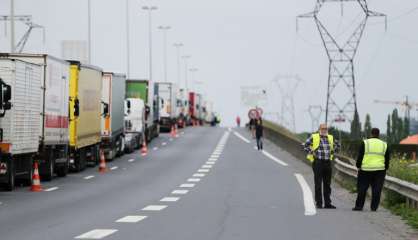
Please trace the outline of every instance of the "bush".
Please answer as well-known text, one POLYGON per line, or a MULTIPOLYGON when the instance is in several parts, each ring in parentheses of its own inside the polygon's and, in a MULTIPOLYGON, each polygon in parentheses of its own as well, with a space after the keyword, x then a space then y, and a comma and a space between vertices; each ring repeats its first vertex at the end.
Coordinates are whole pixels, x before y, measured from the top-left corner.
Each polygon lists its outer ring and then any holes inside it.
POLYGON ((418 184, 418 167, 411 167, 410 165, 416 162, 413 160, 407 160, 401 157, 402 158, 393 159, 391 160, 390 169, 389 167, 388 175, 398 178, 402 180, 417 184, 418 184))
POLYGON ((416 209, 409 208, 406 204, 406 198, 395 192, 387 190, 385 196, 384 206, 388 209, 393 213, 402 217, 407 223, 413 227, 413 228, 418 229, 418 210, 416 209))

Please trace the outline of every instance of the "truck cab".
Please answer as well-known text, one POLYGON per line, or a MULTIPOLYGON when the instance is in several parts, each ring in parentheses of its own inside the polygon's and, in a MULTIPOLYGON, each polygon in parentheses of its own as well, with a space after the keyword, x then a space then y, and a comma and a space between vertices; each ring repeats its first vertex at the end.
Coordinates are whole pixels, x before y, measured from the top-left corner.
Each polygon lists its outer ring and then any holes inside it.
POLYGON ((124 114, 125 112, 124 122, 125 122, 124 126, 125 138, 125 150, 128 152, 132 152, 136 149, 139 149, 142 144, 144 140, 145 126, 145 105, 143 99, 133 98, 125 99, 124 114))

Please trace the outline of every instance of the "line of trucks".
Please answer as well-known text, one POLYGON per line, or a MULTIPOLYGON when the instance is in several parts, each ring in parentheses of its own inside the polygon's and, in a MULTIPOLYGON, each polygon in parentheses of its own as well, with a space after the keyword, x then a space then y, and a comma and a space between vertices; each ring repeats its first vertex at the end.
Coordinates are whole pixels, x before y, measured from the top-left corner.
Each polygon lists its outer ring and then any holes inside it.
POLYGON ((49 182, 55 175, 65 177, 69 171, 79 172, 90 166, 96 166, 100 159, 100 149, 103 150, 106 160, 110 161, 127 152, 131 152, 160 135, 160 131, 170 131, 173 126, 183 127, 197 123, 216 122, 216 117, 213 111, 213 104, 203 99, 202 95, 181 89, 174 83, 151 83, 146 80, 126 79, 126 75, 104 71, 100 68, 75 61, 64 60, 42 54, 18 54, 0 53, 0 183, 9 191, 13 190, 17 182, 27 185, 31 184, 33 172, 33 162, 38 161, 41 179, 49 182))

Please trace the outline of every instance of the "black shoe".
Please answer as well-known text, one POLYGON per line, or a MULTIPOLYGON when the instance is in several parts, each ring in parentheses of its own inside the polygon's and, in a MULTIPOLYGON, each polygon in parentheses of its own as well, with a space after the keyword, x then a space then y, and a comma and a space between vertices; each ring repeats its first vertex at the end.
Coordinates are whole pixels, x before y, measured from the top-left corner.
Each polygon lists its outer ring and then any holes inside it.
POLYGON ((336 207, 334 205, 330 204, 326 205, 323 207, 326 209, 336 209, 336 207))
POLYGON ((362 210, 364 209, 355 207, 351 209, 353 210, 351 211, 364 211, 362 210))
POLYGON ((371 209, 372 212, 376 212, 378 210, 376 209, 371 209))
POLYGON ((322 204, 320 205, 321 204, 317 204, 316 207, 318 209, 322 209, 323 208, 322 204))

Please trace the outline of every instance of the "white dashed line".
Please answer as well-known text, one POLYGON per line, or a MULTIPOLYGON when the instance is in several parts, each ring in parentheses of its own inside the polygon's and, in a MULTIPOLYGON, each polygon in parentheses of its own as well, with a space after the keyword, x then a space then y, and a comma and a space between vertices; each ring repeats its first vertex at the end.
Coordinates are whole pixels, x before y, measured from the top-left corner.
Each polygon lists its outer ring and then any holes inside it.
POLYGON ((234 132, 235 135, 242 140, 247 143, 250 143, 250 141, 238 133, 236 132, 234 132))
POLYGON ((212 161, 217 161, 219 159, 217 158, 212 158, 212 157, 207 160, 212 161))
POLYGON ((211 161, 206 162, 205 164, 209 165, 213 165, 217 162, 211 161))
POLYGON ((168 197, 161 199, 160 202, 176 202, 181 198, 177 197, 168 197))
POLYGON ((53 188, 49 188, 44 190, 45 192, 49 192, 54 191, 60 189, 57 187, 51 187, 53 188))
POLYGON ((116 221, 116 222, 121 223, 136 223, 141 221, 147 218, 147 216, 127 216, 125 217, 124 217, 116 221))
POLYGON ((119 230, 113 229, 96 229, 94 230, 93 230, 83 234, 76 237, 74 238, 77 239, 101 239, 110 235, 118 231, 119 230))
POLYGON ((190 191, 188 190, 175 190, 171 193, 177 195, 184 195, 188 193, 190 191))
POLYGON ((194 184, 184 184, 180 185, 180 188, 192 188, 196 185, 194 184))
POLYGON ((201 177, 199 178, 204 177, 205 177, 205 174, 199 173, 195 173, 197 174, 193 174, 193 177, 201 177))
POLYGON ((170 138, 169 141, 173 141, 173 138, 170 138))
POLYGON ((110 170, 114 170, 118 169, 118 166, 113 166, 115 167, 111 167, 110 170))
POLYGON ((162 145, 163 146, 167 145, 167 143, 165 142, 163 142, 162 145))
POLYGON ((257 146, 254 146, 254 149, 257 150, 258 150, 257 146))
POLYGON ((211 170, 207 169, 199 169, 198 172, 201 173, 207 173, 211 170))
POLYGON ((168 207, 165 205, 150 205, 142 209, 142 211, 160 211, 168 207))
POLYGON ((191 178, 186 181, 190 182, 200 182, 201 179, 197 178, 191 178))
POLYGON ((85 180, 88 180, 93 178, 96 176, 91 175, 89 176, 84 177, 85 180))
POLYGON ((213 155, 209 158, 219 158, 221 156, 219 155, 213 155))
POLYGON ((154 151, 158 150, 158 147, 154 147, 153 149, 154 151))
POLYGON ((214 166, 208 165, 203 165, 202 168, 212 168, 214 166))
POLYGON ((300 185, 302 189, 304 202, 305 211, 305 215, 307 216, 311 216, 316 215, 316 207, 315 207, 311 189, 307 183, 304 178, 301 174, 295 174, 295 176, 300 185))
POLYGON ((280 160, 269 153, 263 150, 262 152, 263 154, 277 163, 284 166, 288 166, 288 164, 280 160))
POLYGON ((129 159, 128 162, 134 162, 136 160, 133 159, 129 159))

